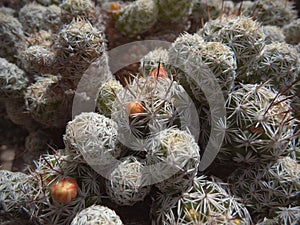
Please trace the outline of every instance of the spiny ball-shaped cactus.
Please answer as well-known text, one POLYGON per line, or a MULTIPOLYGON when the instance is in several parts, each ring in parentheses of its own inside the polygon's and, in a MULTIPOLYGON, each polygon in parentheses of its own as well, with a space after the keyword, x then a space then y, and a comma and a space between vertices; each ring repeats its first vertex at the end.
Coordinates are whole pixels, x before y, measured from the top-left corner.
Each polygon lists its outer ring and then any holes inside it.
POLYGON ((266 44, 270 44, 274 42, 284 42, 285 40, 285 36, 283 31, 280 27, 272 25, 264 25, 266 26, 262 26, 263 32, 265 36, 265 42, 266 44))
POLYGON ((250 18, 243 16, 221 16, 216 19, 208 22, 204 25, 204 27, 198 32, 203 36, 206 41, 218 41, 223 43, 227 45, 232 49, 235 54, 239 74, 244 74, 251 65, 256 61, 256 57, 260 54, 264 45, 264 37, 262 28, 259 23, 255 21, 250 18))
POLYGON ((140 71, 144 74, 149 74, 151 70, 158 68, 159 64, 166 68, 167 68, 168 64, 168 60, 169 58, 168 54, 168 50, 162 48, 158 48, 152 51, 151 51, 143 57, 140 61, 141 65, 140 66, 140 71))
POLYGON ((13 172, 4 170, 0 170, 0 209, 1 213, 18 213, 22 211, 22 207, 24 207, 29 204, 33 199, 35 195, 34 185, 35 185, 30 176, 20 172, 13 172))
POLYGON ((152 167, 151 170, 152 181, 153 180, 160 182, 155 185, 161 191, 168 194, 173 193, 179 193, 188 189, 192 185, 193 179, 197 173, 198 167, 200 160, 200 156, 199 154, 200 150, 193 136, 185 131, 181 131, 177 129, 166 129, 158 134, 153 140, 155 147, 152 146, 151 152, 147 155, 147 160, 152 167))
POLYGON ((154 25, 157 20, 158 14, 158 7, 155 0, 137 0, 137 1, 130 3, 123 8, 121 10, 116 22, 116 27, 121 33, 130 37, 138 35, 143 33, 147 31, 154 25))
POLYGON ((56 32, 58 31, 62 22, 61 19, 62 11, 61 13, 61 8, 55 5, 49 5, 51 6, 47 7, 44 13, 44 24, 46 28, 50 28, 52 30, 56 32))
POLYGON ((288 24, 283 27, 282 29, 284 34, 285 34, 285 38, 286 42, 292 44, 296 44, 300 43, 300 18, 299 18, 292 21, 288 24))
POLYGON ((93 205, 83 210, 79 213, 76 216, 73 220, 72 219, 71 225, 87 225, 91 224, 96 225, 123 225, 123 224, 119 216, 112 210, 104 206, 97 205, 93 205))
POLYGON ((33 45, 26 49, 22 52, 22 56, 24 60, 30 68, 37 71, 38 72, 43 73, 47 73, 53 71, 53 67, 55 62, 55 53, 46 47, 41 45, 33 45))
POLYGON ((130 156, 123 159, 119 165, 111 171, 106 182, 106 190, 111 200, 120 205, 126 205, 131 206, 138 202, 143 200, 150 190, 150 186, 145 185, 144 177, 144 165, 136 157, 130 156))
POLYGON ((252 15, 251 16, 255 19, 261 22, 265 25, 274 25, 282 27, 284 25, 289 23, 297 17, 297 12, 294 8, 293 2, 288 1, 276 0, 256 0, 248 10, 249 14, 245 14, 248 16, 252 15))
POLYGON ((44 27, 44 14, 46 10, 46 7, 36 3, 28 3, 20 9, 19 14, 19 20, 23 26, 24 31, 29 33, 39 31, 43 29, 44 27))
MULTIPOLYGON (((203 42, 197 46, 191 47, 189 53, 188 60, 185 64, 185 68, 186 76, 185 78, 188 82, 194 98, 201 102, 205 102, 205 95, 213 95, 215 92, 215 88, 206 89, 206 93, 202 92, 203 85, 209 85, 209 79, 216 79, 222 90, 224 95, 227 95, 230 90, 232 89, 236 74, 237 65, 234 52, 226 45, 219 42, 203 42), (207 91, 212 91, 209 94, 207 91), (203 71, 207 71, 206 73, 203 71)), ((175 56, 173 55, 169 57, 173 58, 177 56, 175 64, 178 59, 180 61, 185 59, 180 59, 182 56, 179 54, 175 56)), ((171 48, 169 55, 175 54, 171 48)), ((174 48, 177 48, 176 43, 174 48)))
POLYGON ((62 19, 64 23, 68 23, 71 22, 73 18, 78 17, 82 17, 88 20, 93 23, 96 18, 96 14, 94 2, 90 0, 64 0, 60 5, 60 7, 62 11, 62 19))
POLYGON ((118 134, 116 122, 102 115, 92 112, 88 113, 82 113, 78 115, 71 121, 67 124, 66 131, 64 138, 65 144, 68 151, 72 158, 76 159, 80 159, 84 158, 84 160, 93 166, 100 166, 98 167, 110 166, 112 156, 113 157, 119 157, 120 151, 117 147, 117 134, 118 134))
POLYGON ((159 18, 163 21, 170 21, 174 22, 177 21, 182 20, 183 17, 188 16, 191 10, 193 0, 188 0, 184 1, 178 0, 158 0, 157 5, 158 3, 159 11, 159 18))
POLYGON ((180 127, 182 129, 190 129, 192 132, 196 126, 196 121, 190 121, 193 116, 193 106, 189 97, 182 86, 168 78, 156 77, 149 76, 150 77, 135 78, 133 82, 127 86, 127 88, 117 95, 117 100, 113 106, 112 119, 118 123, 119 135, 119 139, 122 143, 136 151, 145 151, 146 139, 162 130, 172 126, 180 127))
POLYGON ((93 61, 101 56, 105 50, 105 41, 103 32, 92 26, 90 22, 83 18, 77 17, 72 20, 70 24, 65 25, 60 31, 58 35, 58 48, 59 48, 57 61, 59 65, 57 65, 61 70, 61 74, 66 77, 73 78, 80 78, 84 72, 93 61))
POLYGON ((271 219, 265 218, 264 219, 262 222, 257 223, 257 225, 275 225, 279 224, 286 225, 295 225, 299 224, 300 220, 300 207, 298 206, 293 207, 289 206, 290 207, 278 207, 278 208, 275 212, 275 213, 277 216, 271 219))
MULTIPOLYGON (((227 119, 228 126, 226 136, 226 142, 229 144, 227 149, 230 156, 229 160, 233 160, 237 162, 242 162, 251 163, 259 161, 270 161, 287 154, 287 149, 289 142, 294 139, 294 127, 295 125, 294 118, 291 111, 290 100, 267 84, 246 84, 231 93, 230 94, 226 103, 227 119)), ((222 161, 226 161, 224 154, 222 157, 222 161)))
POLYGON ((247 81, 253 83, 251 82, 256 82, 267 81, 268 79, 272 80, 269 82, 274 85, 277 89, 282 89, 287 87, 291 85, 298 77, 300 65, 300 60, 297 53, 296 49, 289 45, 283 42, 281 43, 275 42, 265 46, 260 57, 259 57, 257 61, 257 65, 251 75, 247 77, 247 81))
POLYGON ((230 195, 226 189, 229 187, 214 179, 209 179, 204 176, 194 178, 194 185, 186 192, 179 196, 160 196, 160 200, 155 204, 159 206, 158 210, 155 206, 153 208, 156 224, 168 225, 179 224, 183 225, 198 224, 215 224, 219 225, 228 224, 232 225, 239 224, 247 225, 251 224, 251 219, 249 213, 245 207, 238 202, 236 198, 230 195))
POLYGON ((43 77, 37 77, 36 81, 27 87, 25 94, 25 99, 28 109, 35 120, 40 123, 46 126, 51 127, 64 127, 69 120, 71 116, 71 101, 73 97, 73 87, 71 82, 67 82, 61 81, 58 77, 51 75, 47 75, 43 77))
POLYGON ((29 81, 27 77, 26 76, 24 71, 14 64, 9 62, 4 58, 0 58, 0 88, 1 98, 9 98, 22 97, 24 91, 28 85, 29 81))
POLYGON ((101 114, 102 114, 105 116, 109 117, 111 116, 113 104, 116 99, 116 97, 115 95, 123 90, 123 87, 119 81, 115 80, 108 80, 108 81, 104 83, 100 89, 97 99, 97 107, 101 114))
POLYGON ((0 13, 0 41, 1 47, 0 52, 0 56, 8 59, 13 61, 15 60, 14 55, 16 55, 18 50, 19 43, 24 36, 22 24, 18 21, 18 19, 10 15, 0 13))
POLYGON ((243 201, 254 214, 259 215, 259 219, 263 219, 264 217, 273 218, 275 212, 278 207, 286 207, 289 205, 297 205, 297 195, 299 195, 300 181, 299 182, 300 172, 300 165, 294 160, 288 157, 284 157, 277 160, 277 161, 266 164, 257 163, 250 167, 237 169, 229 178, 229 182, 231 183, 231 189, 234 195, 240 197, 243 201))

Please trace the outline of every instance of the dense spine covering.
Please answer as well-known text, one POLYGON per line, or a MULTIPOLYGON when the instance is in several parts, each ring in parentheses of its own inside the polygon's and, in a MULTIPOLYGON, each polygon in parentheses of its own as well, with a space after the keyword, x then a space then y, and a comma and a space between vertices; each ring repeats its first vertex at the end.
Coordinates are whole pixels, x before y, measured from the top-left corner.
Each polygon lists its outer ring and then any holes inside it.
POLYGON ((232 196, 227 192, 226 187, 222 182, 213 179, 209 179, 204 176, 201 176, 194 179, 194 184, 189 190, 178 197, 174 196, 172 197, 167 195, 161 196, 156 204, 160 205, 161 208, 157 211, 153 207, 156 224, 168 225, 179 224, 186 225, 199 224, 203 224, 207 225, 212 224, 229 224, 233 225, 236 224, 251 225, 251 218, 245 206, 238 202, 236 198, 232 196))
POLYGON ((125 205, 129 206, 133 205, 138 202, 143 200, 150 191, 150 186, 146 185, 145 181, 144 173, 144 165, 137 157, 131 156, 121 160, 121 163, 115 168, 111 172, 108 177, 109 178, 106 182, 106 189, 107 193, 112 201, 120 205, 125 205))
POLYGON ((71 225, 86 225, 90 224, 97 225, 95 224, 108 225, 123 225, 123 224, 119 216, 112 210, 107 207, 98 205, 93 205, 83 210, 79 213, 76 216, 73 220, 72 219, 71 225))
POLYGON ((116 26, 119 31, 125 35, 130 36, 135 36, 143 33, 150 29, 155 23, 157 20, 159 10, 155 0, 137 0, 137 1, 130 3, 120 10, 120 13, 118 17, 116 22, 116 26))
POLYGON ((181 18, 188 16, 190 13, 192 8, 193 2, 193 0, 188 0, 184 1, 178 0, 157 0, 157 2, 159 10, 159 19, 161 19, 163 21, 170 21, 175 22, 181 20, 183 19, 181 18))
POLYGON ((283 157, 276 161, 265 164, 258 163, 253 165, 251 168, 240 168, 233 173, 229 178, 229 180, 233 194, 241 198, 251 211, 253 213, 259 215, 259 219, 261 220, 265 217, 270 218, 275 217, 278 207, 288 207, 297 206, 297 196, 299 192, 300 183, 299 179, 300 173, 299 164, 294 160, 288 157, 283 157))
POLYGON ((110 166, 111 161, 111 157, 118 157, 120 153, 120 149, 117 148, 117 137, 118 133, 117 128, 117 123, 110 119, 102 115, 95 113, 91 112, 89 113, 82 113, 76 116, 72 121, 68 122, 66 128, 66 132, 64 136, 65 145, 68 152, 71 157, 78 160, 82 160, 86 161, 91 165, 99 166, 101 167, 110 166))
MULTIPOLYGON (((295 121, 290 106, 290 100, 267 84, 254 85, 250 84, 246 84, 231 93, 228 98, 226 105, 228 127, 226 136, 226 142, 228 145, 227 152, 230 156, 230 160, 238 162, 254 163, 260 161, 268 161, 273 160, 287 154, 288 145, 291 140, 295 139, 294 132, 295 121)), ((224 162, 227 156, 222 155, 224 162)))

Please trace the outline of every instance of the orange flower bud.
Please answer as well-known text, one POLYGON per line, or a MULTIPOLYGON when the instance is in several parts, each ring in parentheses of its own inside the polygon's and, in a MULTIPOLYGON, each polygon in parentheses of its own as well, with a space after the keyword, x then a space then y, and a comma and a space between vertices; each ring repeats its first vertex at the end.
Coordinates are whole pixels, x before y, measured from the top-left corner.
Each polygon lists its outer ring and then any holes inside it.
POLYGON ((161 64, 158 71, 158 68, 156 68, 150 71, 149 76, 151 77, 155 77, 155 78, 159 77, 162 78, 166 78, 168 75, 166 71, 162 65, 161 64))
POLYGON ((131 102, 127 103, 126 107, 126 111, 128 115, 137 114, 135 113, 140 113, 144 112, 144 109, 141 103, 137 102, 131 102))
POLYGON ((78 188, 79 188, 77 183, 75 179, 71 178, 66 178, 62 180, 61 180, 57 183, 52 185, 50 189, 52 198, 57 202, 60 203, 68 203, 77 196, 78 188))

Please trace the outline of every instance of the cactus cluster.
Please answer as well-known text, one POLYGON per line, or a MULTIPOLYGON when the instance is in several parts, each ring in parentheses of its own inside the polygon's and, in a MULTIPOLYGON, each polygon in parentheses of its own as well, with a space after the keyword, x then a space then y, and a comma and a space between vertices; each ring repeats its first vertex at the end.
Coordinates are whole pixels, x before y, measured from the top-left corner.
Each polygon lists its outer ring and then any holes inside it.
MULTIPOLYGON (((245 1, 237 3, 231 1, 169 0, 94 1, 90 0, 4 0, 0 5, 0 94, 1 112, 0 147, 6 146, 5 138, 15 132, 14 139, 19 139, 24 150, 19 154, 26 165, 22 170, 0 170, 0 223, 16 224, 22 219, 31 224, 72 225, 117 224, 193 225, 232 224, 252 225, 275 224, 295 225, 299 223, 300 129, 300 54, 299 21, 292 1, 268 0, 245 1), (126 57, 137 62, 113 72, 114 65, 121 65, 118 60, 113 61, 113 48, 128 43, 134 44, 121 54, 120 61, 126 57), (145 53, 143 44, 135 46, 134 41, 147 39, 169 41, 169 48, 157 47, 145 53), (80 103, 93 102, 94 111, 82 110, 80 103), (21 137, 6 124, 13 124, 24 131, 21 137), (96 95, 91 100, 90 90, 96 95), (86 92, 78 91, 84 86, 86 92)), ((4 157, 0 151, 0 161, 4 157)))

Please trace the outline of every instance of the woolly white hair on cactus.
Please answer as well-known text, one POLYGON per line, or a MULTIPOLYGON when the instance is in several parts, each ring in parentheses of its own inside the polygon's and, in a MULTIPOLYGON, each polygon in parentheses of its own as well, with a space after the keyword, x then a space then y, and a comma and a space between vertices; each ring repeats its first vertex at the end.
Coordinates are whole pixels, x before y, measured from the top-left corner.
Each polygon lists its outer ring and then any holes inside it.
POLYGON ((123 223, 120 218, 116 213, 116 212, 104 206, 97 205, 93 205, 89 207, 85 209, 84 209, 76 215, 76 217, 72 220, 71 225, 123 225, 123 223))

